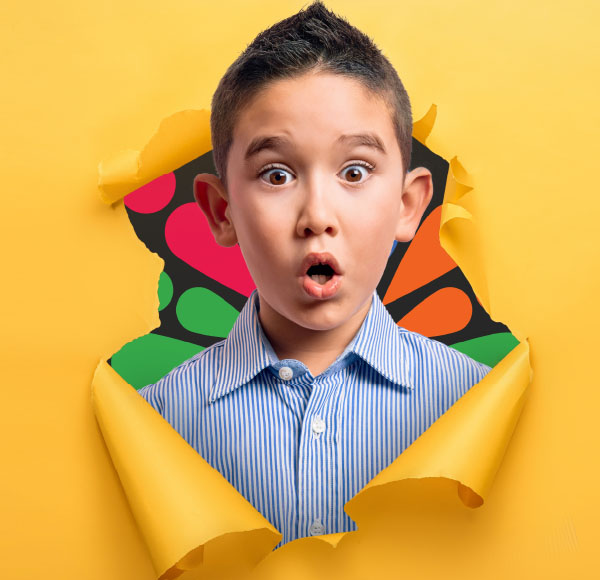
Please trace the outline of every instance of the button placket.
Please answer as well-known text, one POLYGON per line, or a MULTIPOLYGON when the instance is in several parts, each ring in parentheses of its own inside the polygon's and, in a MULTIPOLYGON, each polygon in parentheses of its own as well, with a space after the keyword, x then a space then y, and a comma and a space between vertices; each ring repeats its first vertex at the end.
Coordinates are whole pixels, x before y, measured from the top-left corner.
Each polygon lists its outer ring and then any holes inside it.
POLYGON ((329 456, 331 452, 327 435, 330 425, 324 420, 329 417, 329 390, 318 377, 313 384, 313 389, 308 402, 305 413, 305 420, 299 447, 298 498, 298 522, 299 530, 304 530, 304 534, 316 536, 326 534, 326 530, 319 507, 323 506, 324 495, 328 493, 324 488, 328 487, 331 477, 330 472, 333 467, 329 456), (319 509, 315 514, 315 508, 319 509))

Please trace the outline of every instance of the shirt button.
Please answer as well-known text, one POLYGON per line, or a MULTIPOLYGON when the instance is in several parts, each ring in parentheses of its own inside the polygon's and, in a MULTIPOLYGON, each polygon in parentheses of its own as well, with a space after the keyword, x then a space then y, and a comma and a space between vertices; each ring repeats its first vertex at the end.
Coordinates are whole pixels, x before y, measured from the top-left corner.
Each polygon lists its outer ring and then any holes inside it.
POLYGON ((286 366, 284 366, 279 369, 279 377, 283 380, 290 380, 293 376, 293 372, 291 368, 286 366))
POLYGON ((325 533, 325 529, 323 525, 320 521, 321 520, 315 520, 311 525, 309 529, 309 533, 313 536, 321 535, 325 533))
POLYGON ((319 417, 318 416, 313 419, 312 424, 312 430, 314 434, 318 434, 322 433, 325 429, 326 426, 324 421, 319 417))

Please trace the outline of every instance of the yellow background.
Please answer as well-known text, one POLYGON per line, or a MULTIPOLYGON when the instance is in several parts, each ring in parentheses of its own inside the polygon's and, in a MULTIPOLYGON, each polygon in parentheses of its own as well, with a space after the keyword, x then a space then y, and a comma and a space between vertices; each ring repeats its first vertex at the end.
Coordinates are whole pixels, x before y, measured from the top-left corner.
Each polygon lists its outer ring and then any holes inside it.
MULTIPOLYGON (((599 262, 597 171, 598 10, 591 2, 409 1, 326 2, 371 36, 396 66, 412 98, 415 120, 437 103, 438 115, 428 146, 448 159, 457 154, 478 194, 475 217, 481 228, 492 315, 530 343, 534 377, 528 402, 485 506, 470 511, 458 503, 415 515, 398 500, 335 550, 308 545, 274 553, 264 565, 264 577, 390 578, 592 578, 597 576, 596 551, 600 386, 597 373, 599 262)), ((300 9, 302 2, 172 2, 112 0, 97 3, 67 2, 4 5, 0 10, 2 69, 2 237, 3 257, 0 421, 3 475, 0 485, 0 573, 13 579, 151 579, 154 573, 93 416, 89 387, 97 361, 158 324, 156 289, 161 263, 136 238, 121 203, 104 206, 96 189, 98 163, 124 148, 141 149, 163 118, 179 110, 205 108, 224 69, 260 30, 300 9)))

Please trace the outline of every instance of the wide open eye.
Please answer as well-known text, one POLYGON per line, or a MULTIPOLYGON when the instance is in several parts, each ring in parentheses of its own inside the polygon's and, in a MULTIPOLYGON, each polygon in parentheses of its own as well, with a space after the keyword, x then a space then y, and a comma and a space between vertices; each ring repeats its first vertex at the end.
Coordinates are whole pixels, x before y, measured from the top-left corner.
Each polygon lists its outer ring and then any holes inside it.
POLYGON ((374 168, 372 166, 365 164, 359 164, 355 163, 348 166, 343 169, 340 174, 347 182, 352 183, 359 183, 365 180, 374 168))
POLYGON ((289 171, 285 169, 278 167, 274 167, 272 168, 268 168, 260 173, 261 179, 270 185, 284 185, 290 182, 294 178, 293 174, 289 171))

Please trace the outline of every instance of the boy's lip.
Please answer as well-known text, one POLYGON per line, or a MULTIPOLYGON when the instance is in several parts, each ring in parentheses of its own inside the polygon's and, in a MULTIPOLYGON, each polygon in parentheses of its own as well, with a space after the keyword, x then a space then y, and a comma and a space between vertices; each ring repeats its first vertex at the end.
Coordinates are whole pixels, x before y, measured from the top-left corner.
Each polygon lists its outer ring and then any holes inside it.
POLYGON ((326 264, 330 266, 336 275, 342 275, 343 273, 335 257, 330 252, 310 252, 302 261, 298 274, 300 276, 305 276, 310 267, 317 264, 326 264))

